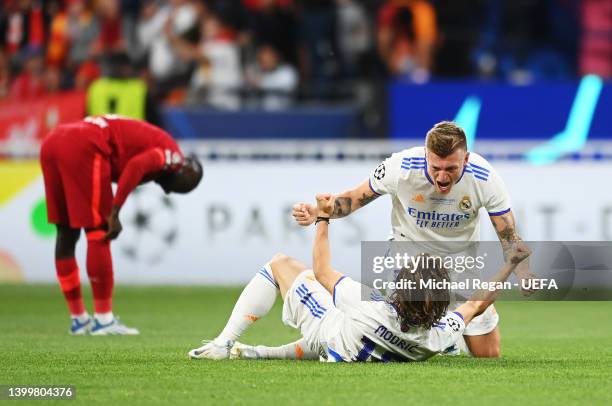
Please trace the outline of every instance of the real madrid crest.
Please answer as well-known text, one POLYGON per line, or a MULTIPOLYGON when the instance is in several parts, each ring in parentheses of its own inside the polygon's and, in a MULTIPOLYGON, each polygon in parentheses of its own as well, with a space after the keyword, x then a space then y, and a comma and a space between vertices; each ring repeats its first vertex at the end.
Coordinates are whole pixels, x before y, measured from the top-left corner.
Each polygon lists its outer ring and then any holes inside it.
POLYGON ((468 212, 472 209, 472 205, 469 195, 468 197, 467 195, 463 197, 459 203, 459 209, 463 212, 468 212))

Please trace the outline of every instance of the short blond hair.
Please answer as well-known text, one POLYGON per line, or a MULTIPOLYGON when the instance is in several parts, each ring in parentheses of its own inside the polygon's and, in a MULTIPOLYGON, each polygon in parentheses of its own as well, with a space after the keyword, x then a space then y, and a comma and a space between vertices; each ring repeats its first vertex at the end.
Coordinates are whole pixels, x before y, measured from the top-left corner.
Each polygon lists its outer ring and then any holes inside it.
POLYGON ((450 155, 458 149, 463 149, 467 152, 467 142, 465 133, 462 128, 452 121, 443 121, 434 125, 428 132, 426 136, 426 149, 434 153, 442 158, 444 158, 450 155))

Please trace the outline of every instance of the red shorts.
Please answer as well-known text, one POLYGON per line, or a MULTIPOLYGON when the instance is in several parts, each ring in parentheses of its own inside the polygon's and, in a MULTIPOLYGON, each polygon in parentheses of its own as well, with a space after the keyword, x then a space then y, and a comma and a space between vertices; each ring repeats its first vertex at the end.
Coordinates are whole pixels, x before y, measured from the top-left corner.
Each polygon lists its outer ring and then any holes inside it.
POLYGON ((96 228, 104 225, 111 210, 113 197, 111 183, 110 147, 104 148, 100 141, 103 136, 100 131, 89 125, 78 123, 58 127, 46 137, 41 147, 40 158, 44 180, 48 218, 49 223, 69 226, 73 228, 96 228))

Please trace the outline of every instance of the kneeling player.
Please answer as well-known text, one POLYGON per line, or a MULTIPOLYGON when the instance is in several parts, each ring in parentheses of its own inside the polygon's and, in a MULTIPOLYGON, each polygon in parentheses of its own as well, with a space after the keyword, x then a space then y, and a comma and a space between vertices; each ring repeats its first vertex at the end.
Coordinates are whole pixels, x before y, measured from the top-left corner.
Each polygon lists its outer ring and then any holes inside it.
MULTIPOLYGON (((410 289, 395 291, 390 300, 362 301, 363 285, 331 268, 328 235, 329 217, 334 207, 334 198, 330 195, 319 195, 317 201, 320 215, 313 250, 313 272, 308 271, 305 266, 286 256, 278 255, 265 265, 244 289, 223 332, 215 339, 188 353, 191 358, 228 359, 235 342, 245 329, 271 309, 279 289, 284 300, 283 313, 284 323, 301 331, 303 339, 286 349, 298 358, 315 358, 318 354, 329 361, 422 361, 442 352, 460 339, 467 324, 494 302, 495 292, 481 291, 451 312, 447 312, 450 296, 449 291, 444 289, 410 289)), ((411 270, 403 269, 397 279, 416 281, 427 278, 449 280, 448 272, 444 268, 426 266, 411 270)), ((507 262, 492 281, 504 281, 530 253, 520 248, 507 257, 507 262)))

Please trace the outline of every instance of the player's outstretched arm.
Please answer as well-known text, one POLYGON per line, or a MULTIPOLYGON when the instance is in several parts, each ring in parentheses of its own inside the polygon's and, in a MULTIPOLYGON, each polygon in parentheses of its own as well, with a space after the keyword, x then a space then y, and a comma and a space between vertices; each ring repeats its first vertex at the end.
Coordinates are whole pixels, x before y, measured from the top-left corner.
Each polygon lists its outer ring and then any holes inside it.
MULTIPOLYGON (((366 179, 354 188, 334 196, 334 203, 333 210, 330 217, 335 219, 345 217, 360 208, 368 204, 380 196, 372 191, 369 184, 369 179, 366 179)), ((303 226, 311 225, 316 219, 319 214, 319 210, 317 207, 307 203, 298 203, 293 206, 292 214, 297 223, 303 226)))
POLYGON ((316 232, 313 248, 313 271, 318 282, 321 283, 332 295, 335 285, 342 276, 341 273, 334 270, 331 265, 331 257, 328 232, 329 224, 329 219, 334 209, 334 205, 335 197, 330 194, 321 194, 316 196, 318 213, 321 220, 317 223, 316 232))
MULTIPOLYGON (((490 216, 491 221, 495 229, 503 249, 504 257, 508 262, 509 253, 516 249, 528 249, 516 230, 516 225, 514 216, 511 210, 501 215, 490 216)), ((529 271, 529 262, 528 261, 522 261, 516 268, 514 272, 521 279, 530 279, 535 277, 535 275, 529 271)), ((531 293, 534 291, 527 291, 527 293, 531 293)))
MULTIPOLYGON (((473 296, 465 303, 459 306, 455 311, 462 315, 466 325, 474 318, 486 310, 490 305, 494 303, 499 291, 498 289, 492 290, 481 289, 475 292, 473 296)), ((519 265, 526 261, 531 253, 529 249, 524 245, 515 245, 507 254, 506 260, 500 271, 489 281, 491 286, 495 286, 494 282, 504 282, 516 269, 519 265)))

